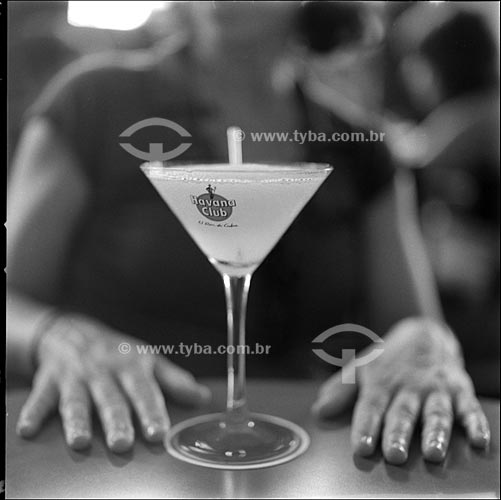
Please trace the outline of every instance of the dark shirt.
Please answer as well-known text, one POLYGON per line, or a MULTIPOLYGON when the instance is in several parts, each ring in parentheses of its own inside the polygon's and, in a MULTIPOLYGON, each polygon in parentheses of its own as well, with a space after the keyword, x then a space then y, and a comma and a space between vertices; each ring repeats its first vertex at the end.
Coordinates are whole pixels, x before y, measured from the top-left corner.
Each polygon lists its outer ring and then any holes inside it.
MULTIPOLYGON (((184 48, 164 58, 161 72, 156 55, 120 54, 85 59, 73 64, 55 78, 30 112, 48 119, 73 151, 92 188, 91 201, 76 231, 64 268, 65 281, 59 306, 94 316, 120 330, 155 344, 193 343, 218 345, 226 343, 226 317, 222 280, 139 169, 140 161, 120 147, 119 134, 135 123, 146 118, 159 117, 175 121, 192 134, 191 147, 177 159, 184 162, 227 162, 215 151, 205 133, 213 111, 206 98, 190 88, 189 58, 184 48)), ((369 250, 362 245, 360 221, 369 203, 391 181, 393 170, 387 150, 382 142, 312 142, 304 146, 304 160, 331 163, 335 170, 299 216, 253 277, 248 306, 247 343, 252 347, 255 342, 271 345, 270 355, 265 357, 249 356, 250 375, 274 374, 305 375, 311 368, 311 340, 327 328, 344 322, 364 322, 365 298, 364 254, 369 250), (259 373, 251 371, 254 364, 272 367, 271 372, 260 368, 259 373)), ((305 97, 298 86, 297 101, 303 117, 303 129, 326 133, 355 131, 353 127, 305 97)), ((137 148, 147 151, 150 143, 163 143, 165 152, 185 141, 175 133, 161 127, 148 127, 129 140, 137 148)), ((198 356, 188 359, 178 356, 170 356, 177 362, 192 369, 199 374, 224 373, 224 356, 198 356)))

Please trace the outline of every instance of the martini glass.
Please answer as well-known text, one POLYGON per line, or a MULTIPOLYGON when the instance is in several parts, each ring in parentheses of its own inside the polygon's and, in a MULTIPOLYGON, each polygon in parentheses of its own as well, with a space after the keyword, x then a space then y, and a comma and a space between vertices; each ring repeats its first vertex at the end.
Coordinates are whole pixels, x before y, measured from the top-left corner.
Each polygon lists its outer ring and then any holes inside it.
POLYGON ((170 454, 183 461, 207 467, 223 469, 251 469, 277 465, 293 459, 305 451, 309 444, 309 437, 302 428, 282 418, 249 412, 246 401, 245 346, 245 321, 247 296, 252 274, 265 258, 305 205, 332 171, 332 167, 325 164, 306 164, 280 165, 241 163, 196 165, 170 165, 159 162, 142 164, 141 169, 199 247, 223 277, 227 306, 228 341, 227 352, 228 374, 227 403, 225 412, 192 418, 173 427, 167 437, 166 447, 170 454))

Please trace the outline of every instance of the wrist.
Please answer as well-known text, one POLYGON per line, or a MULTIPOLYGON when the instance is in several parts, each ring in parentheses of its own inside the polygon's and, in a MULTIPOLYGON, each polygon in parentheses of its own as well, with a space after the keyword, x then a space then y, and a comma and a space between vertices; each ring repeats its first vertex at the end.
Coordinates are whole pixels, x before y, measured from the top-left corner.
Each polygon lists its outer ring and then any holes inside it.
POLYGON ((42 341, 57 321, 62 316, 62 312, 55 308, 51 308, 41 317, 37 324, 31 341, 30 350, 30 358, 33 370, 35 371, 38 367, 39 363, 39 358, 40 348, 42 341))
POLYGON ((443 320, 428 316, 415 316, 404 318, 394 325, 393 330, 407 331, 414 336, 424 339, 428 338, 431 343, 436 339, 445 348, 447 353, 462 364, 464 364, 464 357, 461 345, 455 334, 448 324, 443 320))

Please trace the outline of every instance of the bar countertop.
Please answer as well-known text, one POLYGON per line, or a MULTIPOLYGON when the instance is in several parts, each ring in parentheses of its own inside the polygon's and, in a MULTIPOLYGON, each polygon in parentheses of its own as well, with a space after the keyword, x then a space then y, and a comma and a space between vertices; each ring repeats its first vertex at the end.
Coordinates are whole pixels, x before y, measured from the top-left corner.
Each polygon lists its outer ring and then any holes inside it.
MULTIPOLYGON (((178 461, 170 456, 161 445, 150 445, 139 438, 132 451, 124 455, 115 455, 107 451, 97 423, 92 447, 84 452, 74 452, 65 446, 58 418, 52 418, 37 438, 27 441, 15 435, 15 425, 20 409, 28 394, 27 389, 9 390, 7 394, 7 454, 6 487, 7 498, 271 498, 275 497, 316 498, 355 497, 359 498, 396 497, 447 498, 456 497, 499 498, 499 400, 481 399, 491 425, 492 441, 489 451, 475 451, 468 446, 461 429, 455 429, 447 458, 443 464, 437 465, 424 462, 419 451, 419 441, 415 437, 407 464, 399 467, 387 464, 379 452, 372 458, 354 457, 350 447, 350 415, 325 423, 318 423, 311 417, 309 409, 316 395, 317 383, 309 381, 250 380, 248 385, 249 403, 252 410, 284 417, 304 427, 311 435, 311 445, 305 454, 291 462, 271 468, 246 471, 226 471, 203 468, 178 461)), ((169 410, 172 421, 176 423, 196 414, 218 411, 225 405, 225 383, 221 380, 207 380, 207 384, 213 389, 213 401, 208 409, 189 410, 171 406, 169 410)))

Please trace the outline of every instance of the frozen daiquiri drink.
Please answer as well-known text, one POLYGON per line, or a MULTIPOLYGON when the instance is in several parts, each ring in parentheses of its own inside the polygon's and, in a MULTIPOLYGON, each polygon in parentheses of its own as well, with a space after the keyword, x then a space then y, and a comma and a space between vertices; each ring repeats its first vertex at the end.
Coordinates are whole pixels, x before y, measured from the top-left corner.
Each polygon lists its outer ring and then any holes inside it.
POLYGON ((166 445, 169 452, 179 459, 202 466, 225 469, 245 469, 265 467, 289 461, 306 451, 310 439, 305 431, 296 425, 281 418, 252 413, 247 410, 245 390, 245 314, 247 295, 252 272, 259 266, 304 206, 331 172, 332 166, 316 164, 272 165, 231 162, 227 164, 193 165, 171 165, 154 162, 142 165, 142 170, 200 248, 223 277, 228 309, 228 395, 226 412, 193 418, 173 427, 168 435, 166 445))

